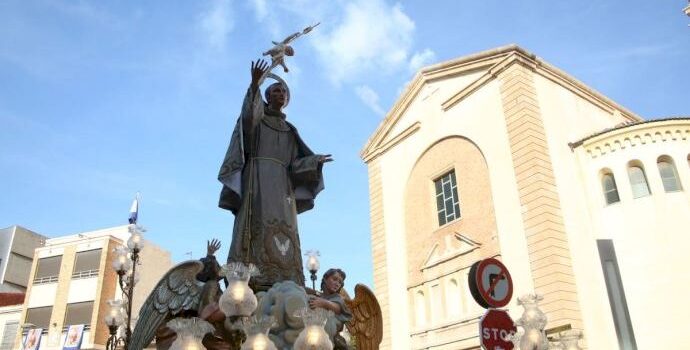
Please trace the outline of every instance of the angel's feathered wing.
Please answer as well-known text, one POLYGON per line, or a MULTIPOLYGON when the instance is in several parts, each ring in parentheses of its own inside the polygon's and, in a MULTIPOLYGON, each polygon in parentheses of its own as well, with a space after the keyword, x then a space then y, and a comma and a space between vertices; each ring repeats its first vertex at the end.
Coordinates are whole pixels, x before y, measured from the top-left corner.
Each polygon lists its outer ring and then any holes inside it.
POLYGON ((140 350, 147 346, 153 339, 156 331, 166 320, 169 315, 174 315, 183 310, 196 309, 200 300, 202 287, 197 284, 196 275, 203 270, 203 264, 198 261, 192 260, 178 264, 164 275, 150 294, 140 310, 136 326, 131 337, 129 350, 140 350))
POLYGON ((356 338, 358 350, 378 350, 383 335, 382 314, 380 306, 374 294, 369 288, 362 284, 355 285, 355 298, 351 300, 344 299, 353 316, 352 320, 346 324, 348 331, 356 338))

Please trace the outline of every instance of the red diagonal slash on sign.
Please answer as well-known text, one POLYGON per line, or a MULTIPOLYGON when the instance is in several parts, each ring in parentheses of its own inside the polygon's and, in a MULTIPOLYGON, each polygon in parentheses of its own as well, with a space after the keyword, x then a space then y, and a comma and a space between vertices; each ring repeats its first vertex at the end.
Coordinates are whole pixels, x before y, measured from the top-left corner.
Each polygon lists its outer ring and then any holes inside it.
POLYGON ((498 282, 502 280, 506 279, 505 272, 502 268, 499 273, 490 281, 490 286, 488 290, 487 291, 488 294, 492 296, 494 295, 494 290, 498 282))
POLYGON ((479 261, 476 266, 474 274, 474 282, 481 301, 477 301, 484 307, 492 307, 496 308, 505 306, 511 300, 513 288, 511 276, 506 266, 498 260, 494 258, 488 258, 479 261), (505 281, 507 289, 505 295, 499 296, 493 295, 500 281, 505 281), (489 277, 487 289, 484 287, 486 282, 486 277, 489 277), (489 272, 489 269, 496 272, 489 272), (486 302, 486 305, 481 304, 486 302))

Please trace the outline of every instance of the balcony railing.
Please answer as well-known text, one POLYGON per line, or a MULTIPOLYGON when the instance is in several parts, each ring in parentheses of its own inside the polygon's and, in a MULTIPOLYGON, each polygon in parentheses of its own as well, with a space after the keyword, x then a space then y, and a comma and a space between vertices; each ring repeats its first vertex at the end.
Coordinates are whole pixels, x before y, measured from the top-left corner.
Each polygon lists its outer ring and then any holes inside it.
POLYGON ((56 275, 52 276, 48 276, 40 277, 36 277, 33 282, 35 284, 41 284, 54 283, 58 282, 58 276, 56 275))
POLYGON ((72 274, 72 279, 81 279, 86 278, 97 277, 99 273, 99 269, 90 269, 92 270, 76 271, 72 274))

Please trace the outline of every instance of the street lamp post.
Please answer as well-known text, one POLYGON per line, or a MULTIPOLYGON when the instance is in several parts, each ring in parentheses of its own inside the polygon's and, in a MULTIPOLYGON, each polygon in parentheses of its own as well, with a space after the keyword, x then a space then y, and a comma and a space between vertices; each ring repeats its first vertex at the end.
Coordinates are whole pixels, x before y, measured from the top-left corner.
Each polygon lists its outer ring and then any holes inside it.
POLYGON ((112 266, 118 276, 118 282, 124 298, 125 308, 126 315, 122 315, 123 300, 114 300, 108 301, 111 307, 105 321, 109 328, 110 336, 107 343, 106 349, 110 350, 114 350, 119 344, 123 344, 125 350, 129 349, 129 344, 132 333, 131 325, 134 290, 135 285, 138 281, 136 268, 140 263, 140 258, 139 254, 144 246, 142 234, 147 230, 137 224, 138 212, 138 193, 136 198, 133 203, 130 212, 128 231, 130 234, 125 246, 120 246, 114 249, 115 255, 112 262, 112 266), (123 337, 118 337, 118 330, 125 322, 126 316, 126 326, 123 337))

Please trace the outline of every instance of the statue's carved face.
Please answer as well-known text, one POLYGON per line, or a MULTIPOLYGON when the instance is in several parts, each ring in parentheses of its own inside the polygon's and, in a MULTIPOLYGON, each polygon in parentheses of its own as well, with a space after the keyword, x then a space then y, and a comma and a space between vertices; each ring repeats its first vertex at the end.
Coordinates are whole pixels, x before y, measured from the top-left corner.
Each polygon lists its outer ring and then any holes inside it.
POLYGON ((325 288, 324 293, 329 294, 333 294, 339 292, 341 288, 343 285, 343 278, 341 274, 339 273, 333 273, 332 275, 328 276, 325 280, 325 288))
POLYGON ((268 99, 267 100, 268 104, 274 109, 278 110, 282 108, 285 104, 286 98, 286 91, 284 87, 280 84, 276 84, 269 87, 268 99))

